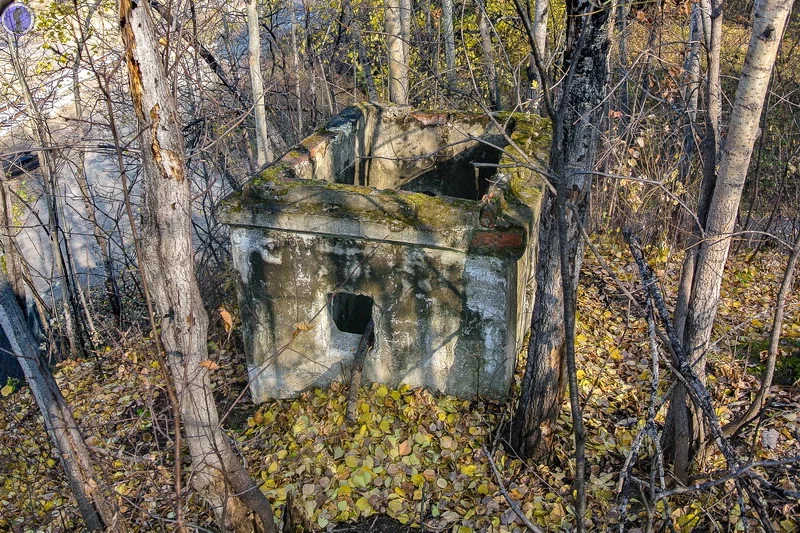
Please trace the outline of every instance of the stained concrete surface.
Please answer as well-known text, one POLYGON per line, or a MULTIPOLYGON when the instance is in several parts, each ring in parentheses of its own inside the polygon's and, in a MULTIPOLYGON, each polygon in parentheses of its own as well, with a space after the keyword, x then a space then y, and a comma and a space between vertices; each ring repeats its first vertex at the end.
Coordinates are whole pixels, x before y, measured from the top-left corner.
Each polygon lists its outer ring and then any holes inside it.
POLYGON ((375 346, 364 362, 365 379, 394 386, 403 383, 457 396, 503 399, 509 390, 517 355, 530 320, 541 184, 530 169, 515 164, 514 151, 501 151, 508 143, 506 133, 519 146, 542 158, 549 128, 544 120, 515 114, 496 118, 465 113, 420 111, 405 107, 364 104, 349 108, 227 199, 216 215, 231 226, 233 260, 240 277, 239 296, 253 399, 295 397, 304 390, 348 378, 354 352, 369 316, 375 323, 375 346), (496 166, 474 165, 500 165, 508 188, 490 227, 482 223, 483 196, 498 179, 496 166))

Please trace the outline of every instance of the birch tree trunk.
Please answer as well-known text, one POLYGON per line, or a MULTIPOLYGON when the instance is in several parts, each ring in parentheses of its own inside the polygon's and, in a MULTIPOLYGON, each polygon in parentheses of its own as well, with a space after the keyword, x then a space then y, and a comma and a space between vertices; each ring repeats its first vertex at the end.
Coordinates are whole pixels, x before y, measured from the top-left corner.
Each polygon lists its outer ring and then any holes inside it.
MULTIPOLYGON (((566 190, 567 200, 574 205, 579 216, 584 218, 588 210, 592 171, 595 165, 597 140, 608 76, 609 24, 609 7, 599 9, 589 1, 567 3, 567 49, 565 55, 565 68, 568 72, 556 115, 553 121, 553 138, 550 157, 550 172, 566 190)), ((544 202, 539 230, 539 251, 536 268, 536 291, 526 367, 522 383, 522 392, 512 426, 511 444, 523 457, 533 457, 548 451, 552 435, 551 427, 561 407, 565 385, 566 353, 564 321, 564 293, 561 272, 560 244, 557 201, 553 194, 548 194, 544 202)), ((565 217, 566 254, 570 268, 572 294, 568 301, 573 302, 583 256, 582 241, 574 212, 568 211, 565 217)))
POLYGON ((268 133, 265 106, 263 80, 261 68, 261 44, 257 0, 248 0, 247 4, 248 50, 248 63, 253 96, 257 154, 257 165, 262 168, 269 161, 273 159, 268 140, 268 133))
POLYGON ((703 29, 705 39, 707 58, 707 74, 706 93, 707 105, 706 124, 707 128, 706 139, 704 146, 704 174, 708 182, 706 186, 713 190, 713 181, 720 155, 720 140, 722 107, 721 74, 720 55, 721 57, 723 13, 722 0, 701 0, 701 6, 703 29))
MULTIPOLYGON (((682 97, 685 108, 682 127, 683 131, 683 152, 679 168, 679 182, 687 187, 690 176, 691 165, 695 149, 696 139, 695 133, 700 89, 700 48, 702 35, 701 9, 699 4, 695 3, 692 7, 690 19, 690 33, 687 53, 683 67, 683 82, 682 97)), ((679 225, 680 218, 677 214, 674 218, 679 225)))
POLYGON ((293 1, 290 8, 291 22, 291 39, 292 53, 294 72, 294 79, 296 103, 297 127, 297 139, 303 139, 303 119, 302 96, 300 73, 301 73, 301 67, 299 49, 299 45, 297 37, 297 22, 294 2, 293 1))
MULTIPOLYGON (((401 39, 403 47, 404 64, 408 70, 410 67, 410 55, 411 29, 413 12, 412 5, 412 0, 400 0, 400 13, 401 35, 401 39)), ((406 92, 408 95, 410 88, 409 74, 407 70, 406 81, 406 92)))
MULTIPOLYGON (((688 182, 695 145, 695 121, 698 108, 700 85, 700 40, 704 38, 703 27, 703 9, 700 4, 693 4, 690 25, 690 46, 684 66, 684 77, 687 85, 683 95, 686 107, 684 130, 683 154, 679 169, 679 181, 684 184, 688 182)), ((686 480, 690 455, 688 447, 676 447, 671 444, 678 442, 689 442, 693 430, 691 418, 695 415, 687 407, 688 391, 682 383, 677 383, 671 395, 671 406, 684 406, 680 409, 669 407, 663 434, 665 455, 673 461, 673 474, 680 479, 686 480)), ((683 339, 693 278, 696 255, 696 245, 703 230, 693 222, 690 232, 691 237, 684 259, 673 318, 678 337, 683 339)), ((699 217, 703 217, 708 194, 712 191, 710 187, 702 186, 698 212, 699 217)), ((709 183, 706 179, 706 171, 709 167, 703 164, 703 183, 709 183)), ((714 158, 716 149, 712 149, 708 156, 714 158)), ((709 182, 713 183, 714 176, 713 171, 709 182)))
POLYGON ((193 465, 192 481, 195 488, 212 507, 220 528, 243 532, 255 531, 256 525, 249 515, 254 512, 268 532, 275 533, 276 529, 270 504, 246 472, 221 428, 207 368, 200 364, 208 358, 207 347, 208 317, 202 303, 194 271, 189 181, 185 176, 184 141, 175 103, 161 58, 148 4, 119 0, 119 14, 134 110, 139 124, 144 195, 141 270, 161 324, 161 340, 180 406, 181 417, 193 465))
POLYGON ((535 0, 534 9, 534 16, 532 22, 532 31, 534 38, 534 42, 546 68, 548 66, 547 43, 549 8, 550 0, 535 0))
MULTIPOLYGON (((695 366, 695 373, 703 380, 705 376, 705 360, 718 305, 723 272, 729 251, 730 235, 733 230, 754 144, 758 134, 761 111, 784 28, 793 0, 762 0, 756 4, 756 14, 751 37, 735 99, 725 144, 721 149, 721 159, 719 169, 712 178, 713 190, 704 209, 702 195, 700 209, 703 240, 698 243, 692 262, 684 262, 684 269, 691 272, 691 294, 688 303, 683 341, 687 357, 695 366)), ((686 463, 675 465, 682 470, 675 474, 685 479, 691 452, 703 438, 700 417, 692 416, 692 431, 687 435, 672 432, 669 444, 675 450, 676 458, 686 463)), ((684 398, 677 396, 677 388, 671 399, 668 417, 691 416, 684 398)))
POLYGON ((453 18, 453 0, 442 0, 442 19, 441 19, 445 57, 446 75, 447 82, 449 87, 454 87, 457 79, 455 67, 455 44, 453 18))
POLYGON ((408 105, 409 75, 405 52, 405 45, 403 41, 403 25, 401 19, 403 10, 401 4, 405 0, 386 0, 385 9, 385 29, 388 54, 389 88, 389 101, 395 104, 408 105))
MULTIPOLYGON (((549 14, 550 0, 535 0, 534 9, 534 15, 531 24, 532 41, 542 61, 542 65, 546 70, 549 66, 549 55, 547 51, 548 24, 549 14)), ((529 61, 529 78, 531 85, 528 96, 532 104, 532 111, 537 112, 541 110, 542 87, 545 81, 541 79, 539 71, 535 63, 534 54, 531 54, 529 61)))
POLYGON ((93 531, 123 531, 125 527, 114 501, 108 497, 107 492, 96 479, 90 455, 73 415, 47 365, 40 357, 38 344, 30 333, 13 291, 4 272, 0 268, 0 324, 21 367, 27 382, 42 414, 48 435, 57 450, 68 481, 87 529, 93 531))
POLYGON ((496 111, 500 110, 500 97, 499 86, 491 36, 491 29, 487 21, 487 17, 484 4, 481 0, 475 0, 477 24, 479 30, 481 46, 483 54, 483 64, 488 86, 489 106, 492 111, 496 111))

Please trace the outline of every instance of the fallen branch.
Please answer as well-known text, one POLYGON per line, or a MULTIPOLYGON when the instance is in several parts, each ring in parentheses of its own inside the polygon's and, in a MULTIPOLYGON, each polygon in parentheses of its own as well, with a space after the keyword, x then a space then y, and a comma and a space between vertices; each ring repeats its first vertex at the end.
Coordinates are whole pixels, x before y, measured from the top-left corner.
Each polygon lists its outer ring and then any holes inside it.
MULTIPOLYGON (((757 467, 770 467, 787 465, 793 463, 800 462, 800 456, 796 456, 779 460, 771 460, 752 463, 743 466, 733 471, 725 473, 722 477, 705 482, 687 486, 677 487, 677 488, 661 492, 655 497, 655 502, 672 496, 679 495, 705 490, 723 484, 744 474, 757 467)), ((794 496, 800 498, 800 492, 794 496)))
POLYGON ((741 466, 733 448, 727 438, 723 433, 721 425, 714 409, 710 393, 694 371, 685 353, 682 343, 678 337, 662 294, 655 280, 654 274, 645 260, 637 237, 626 227, 623 231, 624 237, 638 266, 643 285, 652 300, 653 304, 666 331, 678 364, 677 370, 686 383, 690 395, 696 406, 700 408, 709 425, 712 434, 730 469, 735 470, 741 466))
MULTIPOLYGON (((678 337, 665 302, 652 271, 644 258, 637 237, 626 227, 623 233, 639 270, 643 285, 657 311, 673 350, 677 364, 675 377, 684 383, 695 406, 700 409, 709 426, 715 442, 725 458, 729 473, 734 474, 741 469, 741 464, 733 448, 724 433, 713 406, 713 401, 708 390, 695 373, 686 355, 681 342, 678 337)), ((774 531, 766 511, 766 504, 757 491, 757 485, 787 497, 792 497, 791 492, 774 486, 761 476, 749 469, 744 469, 740 474, 730 476, 748 495, 759 517, 762 526, 768 531, 774 531)))
MULTIPOLYGON (((644 426, 635 437, 622 469, 618 486, 620 519, 619 520, 619 532, 624 531, 627 506, 630 499, 630 485, 633 480, 632 469, 638 457, 639 450, 643 444, 645 437, 649 437, 656 449, 656 456, 651 471, 649 489, 651 501, 656 502, 656 474, 658 475, 659 487, 661 491, 665 490, 665 480, 663 464, 663 454, 661 448, 655 416, 663 402, 663 398, 659 401, 658 394, 659 372, 659 353, 656 338, 656 332, 655 319, 652 307, 652 300, 648 298, 646 311, 648 327, 649 344, 651 351, 651 395, 647 420, 644 426)), ((671 513, 666 503, 663 508, 663 518, 672 531, 671 513)), ((652 521, 651 512, 647 514, 652 521)))
POLYGON ((525 526, 531 531, 535 533, 543 533, 543 531, 529 520, 522 511, 516 501, 513 500, 507 491, 502 480, 500 473, 491 455, 485 445, 482 445, 482 450, 489 463, 490 466, 501 493, 504 497, 512 510, 522 521, 525 526))

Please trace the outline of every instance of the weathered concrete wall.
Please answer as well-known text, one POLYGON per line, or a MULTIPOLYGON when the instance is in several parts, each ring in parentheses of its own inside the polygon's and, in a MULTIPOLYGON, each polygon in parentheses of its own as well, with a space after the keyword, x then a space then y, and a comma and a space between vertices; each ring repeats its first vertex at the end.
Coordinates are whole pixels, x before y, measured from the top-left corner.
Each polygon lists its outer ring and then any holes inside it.
MULTIPOLYGON (((506 396, 532 307, 533 275, 541 185, 528 169, 510 168, 510 187, 493 228, 481 224, 481 204, 474 200, 427 194, 450 190, 481 196, 490 183, 492 171, 478 173, 459 165, 488 157, 506 166, 512 161, 508 155, 486 154, 477 138, 501 142, 498 128, 485 116, 424 112, 365 104, 347 110, 249 183, 244 191, 227 199, 218 215, 232 227, 233 260, 241 278, 240 299, 252 393, 257 402, 270 397, 291 397, 310 387, 324 386, 337 379, 346 379, 367 316, 374 319, 376 344, 364 364, 365 379, 393 385, 403 383, 466 397, 483 396, 500 399, 506 396), (410 185, 429 189, 426 194, 395 189, 410 185)), ((516 144, 543 154, 548 126, 540 120, 523 124, 524 117, 510 117, 508 127, 516 144)))

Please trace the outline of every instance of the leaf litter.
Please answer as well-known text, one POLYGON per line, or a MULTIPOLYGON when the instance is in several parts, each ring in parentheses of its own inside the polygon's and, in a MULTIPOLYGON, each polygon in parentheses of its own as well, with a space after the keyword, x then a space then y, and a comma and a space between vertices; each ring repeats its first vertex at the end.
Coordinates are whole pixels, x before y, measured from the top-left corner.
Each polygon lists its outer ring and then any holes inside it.
MULTIPOLYGON (((255 480, 273 503, 279 519, 289 492, 319 531, 332 530, 339 524, 387 516, 407 526, 436 531, 522 531, 524 527, 503 498, 480 446, 496 449, 493 457, 509 493, 527 517, 545 530, 567 530, 574 523, 571 482, 574 471, 570 413, 567 401, 551 431, 551 450, 546 462, 523 462, 503 447, 514 405, 458 399, 404 386, 366 385, 359 392, 356 423, 345 420, 347 386, 336 383, 329 390, 310 390, 297 399, 237 405, 225 425, 255 480)), ((101 353, 99 361, 66 361, 56 366, 56 377, 86 436, 106 479, 118 496, 133 529, 147 532, 158 519, 171 520, 172 442, 169 414, 157 364, 145 355, 152 346, 134 345, 101 353)), ((588 254, 579 292, 576 340, 579 384, 587 433, 589 529, 612 528, 619 517, 616 499, 620 469, 643 422, 649 400, 650 364, 645 322, 634 315, 608 275, 588 254)), ((0 400, 0 527, 58 531, 80 529, 74 502, 29 391, 25 388, 0 400)), ((759 255, 751 266, 735 255, 729 263, 714 338, 719 339, 709 359, 709 385, 723 423, 747 406, 759 383, 735 351, 745 341, 761 341, 768 336, 774 299, 785 258, 772 252, 759 255)), ((774 401, 759 425, 736 443, 744 457, 754 441, 754 460, 776 459, 799 455, 797 385, 773 389, 774 401)), ((741 515, 736 499, 724 485, 710 491, 670 499, 671 518, 680 532, 714 521, 736 531, 755 518, 741 515)), ((222 413, 240 393, 245 373, 239 351, 212 343, 208 361, 222 413)), ((636 288, 635 270, 621 244, 606 238, 598 244, 621 280, 636 288)), ((776 531, 798 531, 798 506, 784 503, 772 509, 776 531)), ((213 528, 212 517, 192 495, 185 502, 187 523, 213 528)), ((784 333, 787 339, 800 339, 796 294, 791 296, 784 333)), ((777 485, 797 490, 797 469, 764 473, 777 485)), ((725 466, 721 455, 711 451, 695 469, 709 472, 725 466)), ((647 509, 634 496, 628 513, 631 526, 644 520, 647 509)), ((659 265, 665 287, 674 287, 677 265, 659 265)), ((647 449, 634 473, 647 480, 647 449)), ((512 397, 517 395, 525 356, 520 359, 512 397)), ((224 340, 233 318, 224 315, 220 338, 224 340)), ((669 374, 663 367, 659 395, 667 391, 669 374)), ((664 408, 656 419, 663 423, 664 408)))

